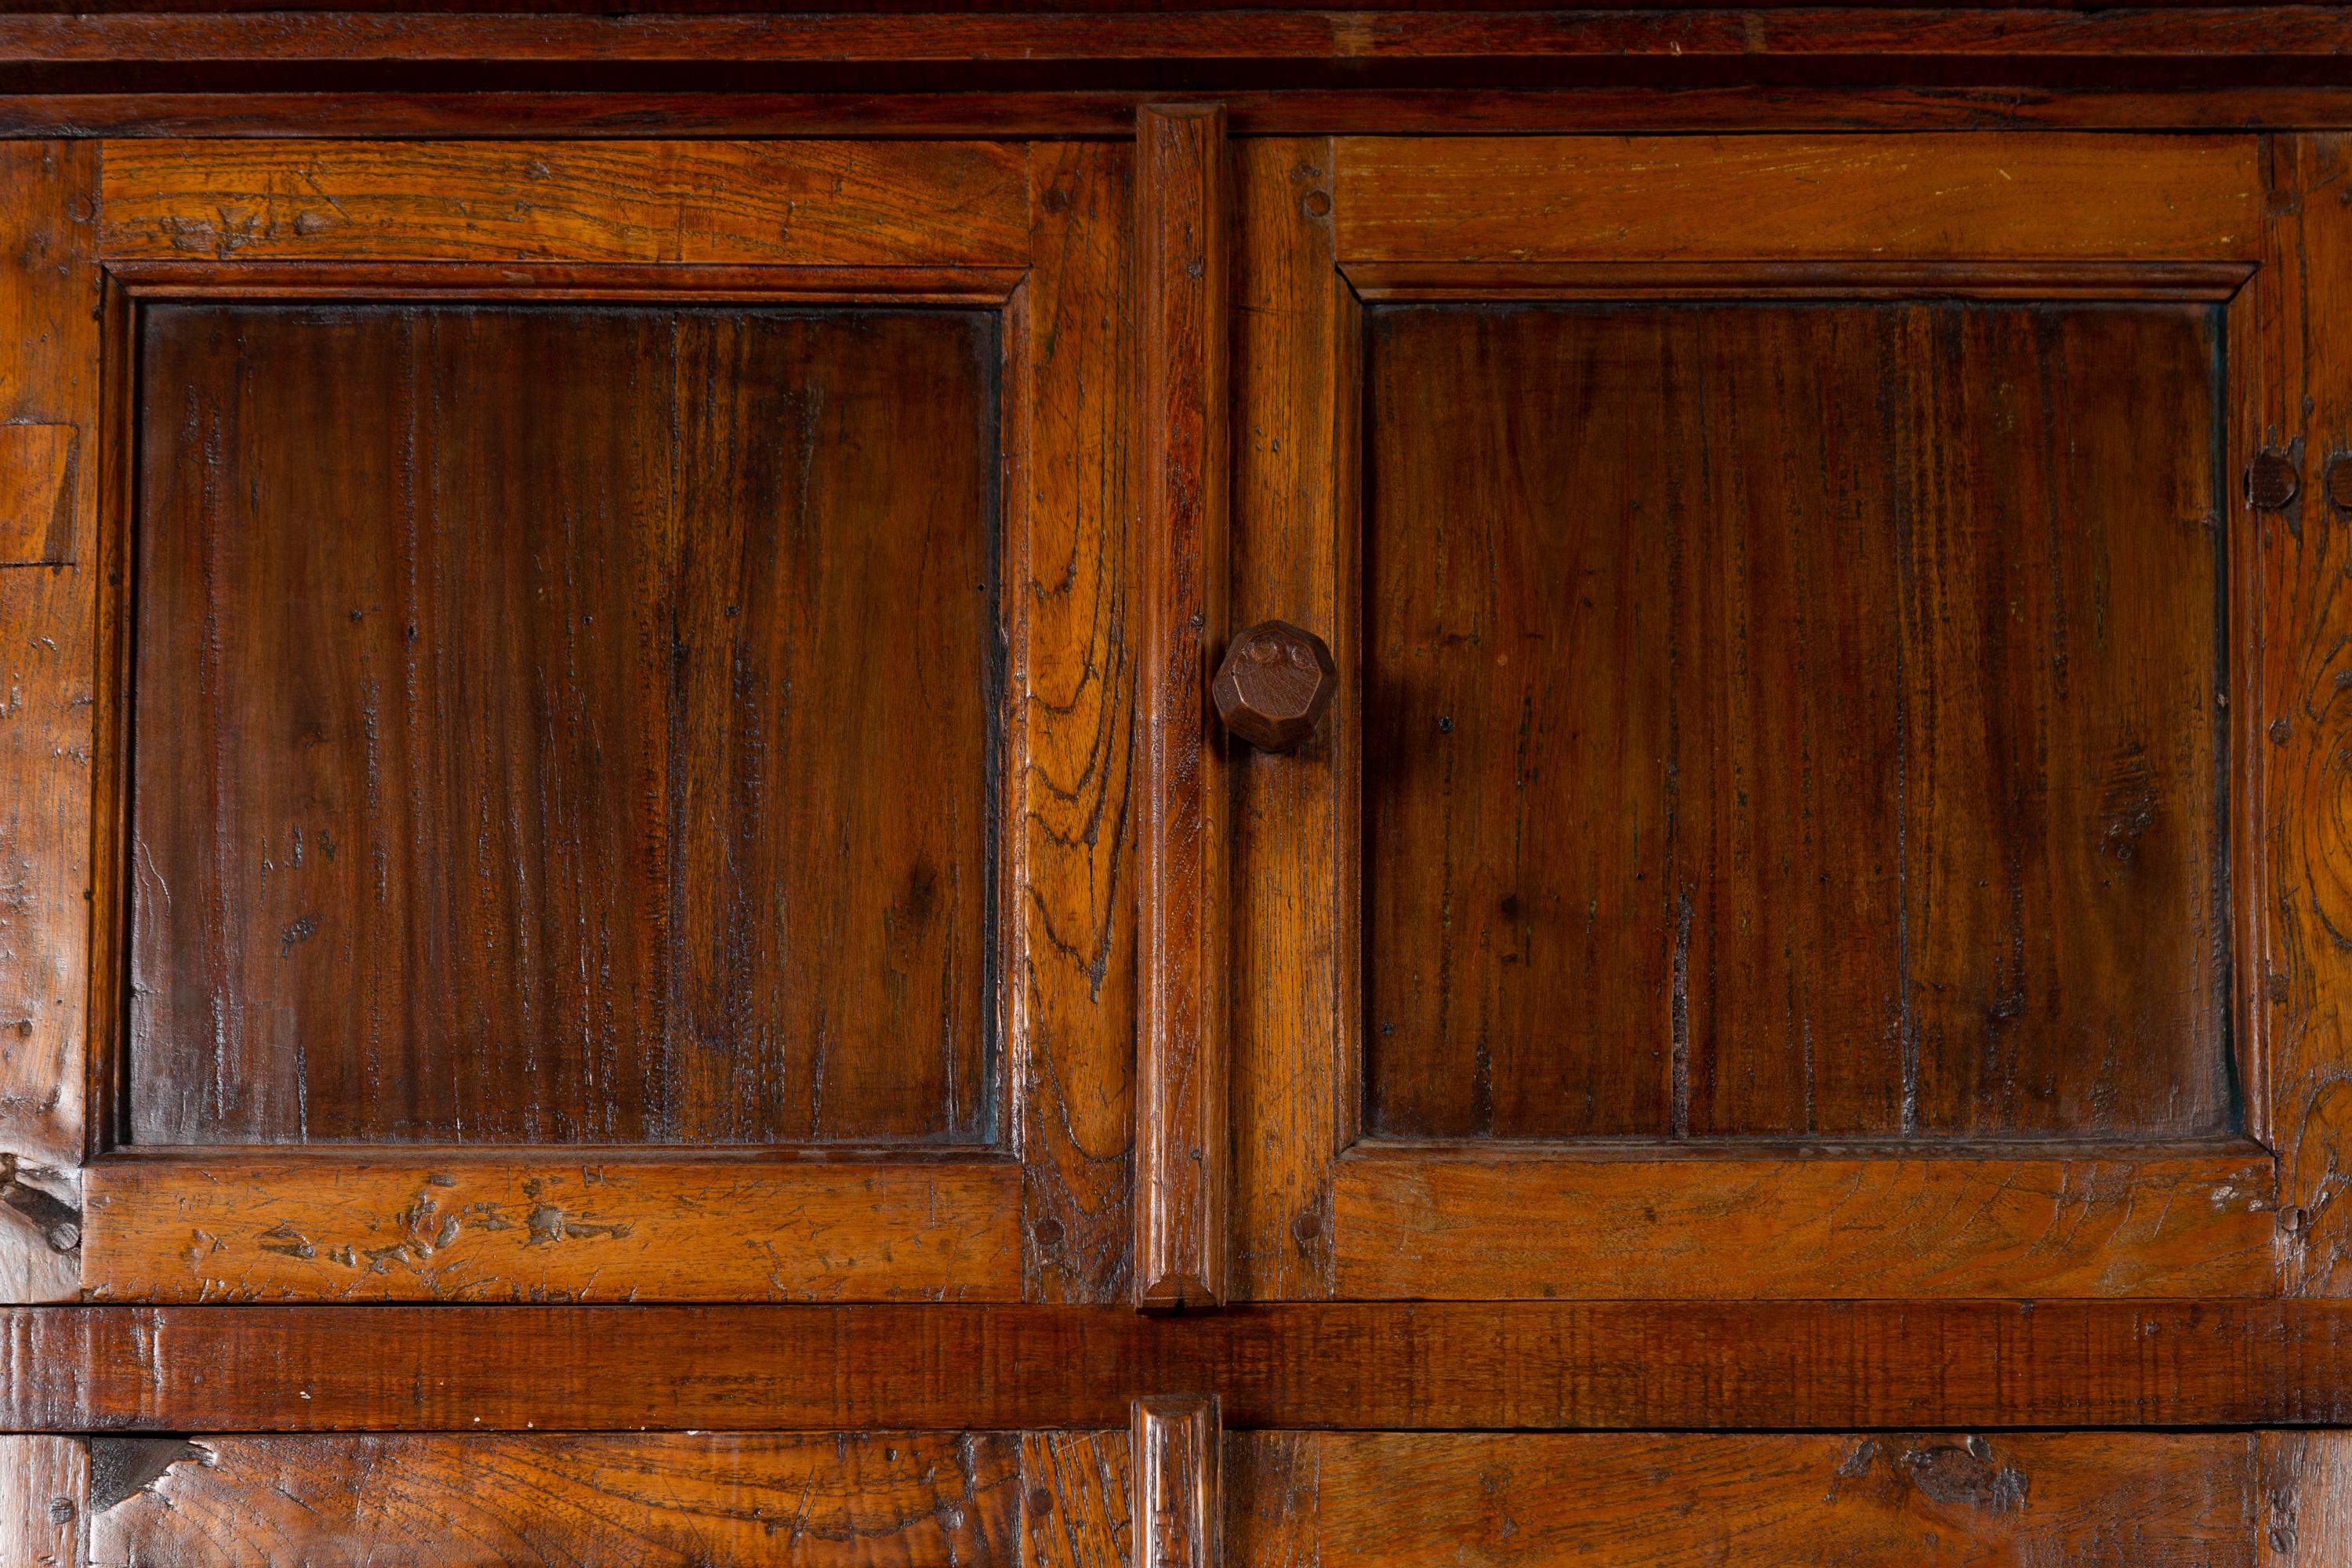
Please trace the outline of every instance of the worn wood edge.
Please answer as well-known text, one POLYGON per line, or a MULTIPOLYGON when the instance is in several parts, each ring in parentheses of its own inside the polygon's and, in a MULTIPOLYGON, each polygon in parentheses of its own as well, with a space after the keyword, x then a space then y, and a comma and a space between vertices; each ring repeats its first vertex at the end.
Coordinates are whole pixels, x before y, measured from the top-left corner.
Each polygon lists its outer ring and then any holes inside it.
POLYGON ((1570 137, 1542 143, 1507 137, 1342 136, 1339 142, 1338 228, 1340 262, 1611 260, 1647 243, 1641 218, 1738 191, 1743 219, 1677 246, 1682 260, 2260 260, 2263 214, 2257 141, 2252 136, 2178 136, 2164 142, 2164 180, 2134 186, 2116 175, 2142 165, 2127 148, 2100 136, 2058 132, 2021 144, 1989 134, 1956 132, 1931 136, 1570 137), (1876 200, 1853 200, 1865 187, 1876 200))
POLYGON ((91 645, 100 612, 97 515, 102 462, 92 207, 100 170, 93 146, 47 142, 1 143, 0 316, 14 332, 10 373, 0 378, 0 435, 13 431, 11 458, 46 458, 40 475, 16 474, 16 501, 40 512, 16 562, 0 575, 0 1301, 73 1300, 79 1291, 80 1202, 77 1169, 87 1151, 93 1110, 87 1092, 91 999, 84 989, 96 942, 86 890, 93 872, 90 814, 97 792, 91 645))
POLYGON ((404 1161, 387 1150, 339 1158, 181 1152, 177 1159, 104 1160, 87 1169, 82 1292, 92 1300, 193 1301, 1019 1300, 1021 1280, 1020 1168, 1009 1160, 836 1163, 572 1158, 505 1161, 482 1156, 404 1161))
POLYGON ((859 155, 855 145, 820 140, 569 141, 554 153, 503 141, 386 142, 191 139, 114 141, 103 163, 98 244, 102 259, 561 262, 1023 267, 1028 263, 1026 148, 1019 142, 938 140, 859 155))
POLYGON ((1219 1568, 1224 1509, 1221 1487, 1223 1438, 1219 1403, 1213 1394, 1151 1395, 1133 1401, 1129 1458, 1134 1488, 1131 1511, 1134 1568, 1219 1568))
POLYGON ((1366 301, 1703 299, 1932 299, 2224 301, 2232 299, 2259 270, 2255 263, 2234 261, 2146 262, 2056 261, 1874 262, 1860 259, 1842 262, 1727 263, 1699 266, 1651 261, 1505 262, 1372 261, 1347 263, 1339 270, 1366 301))
POLYGON ((2352 1301, 2305 1300, 1642 1301, 1235 1305, 1215 1313, 1144 1314, 1124 1306, 927 1305, 77 1306, 0 1308, 0 1431, 783 1430, 1103 1428, 1129 1421, 1130 1396, 1213 1392, 1234 1429, 1651 1431, 1719 1428, 1806 1431, 2352 1426, 2352 1301))
POLYGON ((1143 651, 1139 703, 1141 740, 1140 1026, 1138 1044, 1135 1288, 1139 1306, 1164 1308, 1220 1303, 1225 1291, 1228 1046, 1223 979, 1227 963, 1226 760, 1209 711, 1208 676, 1225 637, 1229 464, 1225 121, 1221 105, 1148 105, 1138 110, 1138 271, 1142 478, 1140 531, 1143 651))
POLYGON ((1360 1144, 1340 1161, 1336 1194, 1339 1291, 1349 1298, 1444 1300, 1626 1297, 1868 1299, 2032 1296, 2177 1297, 2258 1295, 2273 1281, 2274 1165, 2267 1151, 2230 1149, 2200 1154, 1892 1158, 1745 1153, 1644 1159, 1627 1150, 1599 1158, 1509 1149, 1481 1154, 1360 1144))

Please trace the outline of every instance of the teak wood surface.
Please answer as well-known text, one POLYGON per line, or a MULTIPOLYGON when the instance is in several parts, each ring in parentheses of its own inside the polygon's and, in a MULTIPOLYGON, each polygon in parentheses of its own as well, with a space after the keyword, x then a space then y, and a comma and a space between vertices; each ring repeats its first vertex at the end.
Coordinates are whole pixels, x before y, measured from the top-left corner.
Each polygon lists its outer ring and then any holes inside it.
POLYGON ((273 12, 0 13, 0 1563, 1280 1563, 2032 1562, 2352 1564, 2352 1044, 2345 1037, 2351 373, 2352 25, 2333 6, 1057 5, 1025 11, 273 12), (1222 733, 1206 687, 1232 628, 1274 617, 1327 640, 1339 696, 1299 749, 1262 754, 1222 733))

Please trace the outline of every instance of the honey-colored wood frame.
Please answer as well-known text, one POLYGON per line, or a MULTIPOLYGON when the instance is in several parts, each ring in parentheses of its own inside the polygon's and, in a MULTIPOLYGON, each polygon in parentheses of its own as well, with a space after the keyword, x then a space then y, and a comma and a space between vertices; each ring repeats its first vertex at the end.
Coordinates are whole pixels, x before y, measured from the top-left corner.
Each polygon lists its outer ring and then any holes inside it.
POLYGON ((8 1173, 16 1209, 50 1196, 34 1234, 8 1233, 19 1299, 350 1300, 1104 1300, 1122 1288, 1129 1218, 1123 1106, 1106 1115, 1091 1088, 1122 1080, 1127 989, 1099 984, 1097 966, 1133 938, 1120 896, 1125 825, 1124 521, 1122 332, 1100 326, 1126 289, 1130 159, 1124 148, 986 143, 471 143, 437 146, 153 142, 70 150, 73 175, 18 222, 78 211, 80 250, 65 289, 103 300, 102 324, 58 371, 102 408, 77 409, 102 456, 84 540, 77 655, 89 661, 80 833, 62 809, 51 841, 24 847, 62 871, 90 865, 85 919, 39 931, 61 965, 83 971, 88 999, 27 1072, 54 1078, 45 1120, 0 1110, 0 1147, 39 1159, 47 1194, 8 1173), (130 703, 126 641, 136 314, 148 300, 229 298, 951 302, 997 311, 1003 358, 1003 626, 1013 653, 1004 697, 999 904, 1000 1142, 993 1148, 120 1148, 130 703))
MULTIPOLYGON (((1240 1299, 1778 1298, 2259 1295, 2302 1288, 2326 1176, 2306 1142, 2314 1109, 2277 1092, 2298 1053, 2280 1026, 2274 910, 2308 908, 2276 850, 2326 822, 2319 801, 2275 788, 2274 755, 2302 731, 2275 730, 2278 647, 2310 648, 2314 611, 2343 620, 2352 607, 2281 609, 2283 524, 2312 539, 2311 513, 2257 514, 2239 493, 2230 518, 2233 1039, 2246 1100, 2244 1134, 2180 1144, 1451 1144, 1361 1139, 1357 577, 1361 310, 1380 300, 1791 298, 2180 299, 2217 302, 2229 345, 2228 475, 2302 422, 2259 416, 2278 346, 2305 334, 2305 287, 2284 271, 2293 219, 2261 138, 1894 137, 1318 139, 1251 143, 1237 196, 1235 423, 1254 438, 1236 457, 1233 595, 1237 617, 1278 615, 1329 628, 1343 682, 1325 741, 1290 757, 1236 759, 1234 1293, 1240 1299)), ((2322 846, 2321 866, 2343 866, 2341 841, 2322 846)), ((2336 1290, 2352 1289, 2352 1270, 2329 1262, 2336 1290)))

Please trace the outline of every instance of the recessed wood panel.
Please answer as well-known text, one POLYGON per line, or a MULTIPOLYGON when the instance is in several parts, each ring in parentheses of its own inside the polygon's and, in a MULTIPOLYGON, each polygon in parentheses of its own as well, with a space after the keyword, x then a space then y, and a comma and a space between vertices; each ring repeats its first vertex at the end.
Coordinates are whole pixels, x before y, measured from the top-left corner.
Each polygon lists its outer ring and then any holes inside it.
POLYGON ((539 307, 154 307, 145 315, 141 365, 129 1120, 134 1142, 978 1141, 992 1131, 992 763, 1001 660, 995 577, 996 333, 982 311, 539 307))
POLYGON ((1369 331, 1366 711, 1368 1114, 1375 1131, 1435 1136, 2210 1134, 2235 1125, 2227 1031, 2217 318, 2209 306, 1887 303, 1375 308, 1369 331))

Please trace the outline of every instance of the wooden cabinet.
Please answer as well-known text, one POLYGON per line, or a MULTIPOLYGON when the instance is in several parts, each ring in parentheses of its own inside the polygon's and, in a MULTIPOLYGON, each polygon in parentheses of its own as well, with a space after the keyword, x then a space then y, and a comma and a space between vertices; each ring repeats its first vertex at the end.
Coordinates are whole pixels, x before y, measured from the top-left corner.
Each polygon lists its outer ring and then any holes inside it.
POLYGON ((1435 13, 0 16, 0 1564, 1239 1563, 2352 1563, 2352 1049, 2344 1039, 2352 468, 2347 26, 2326 14, 1998 12, 1435 13))

